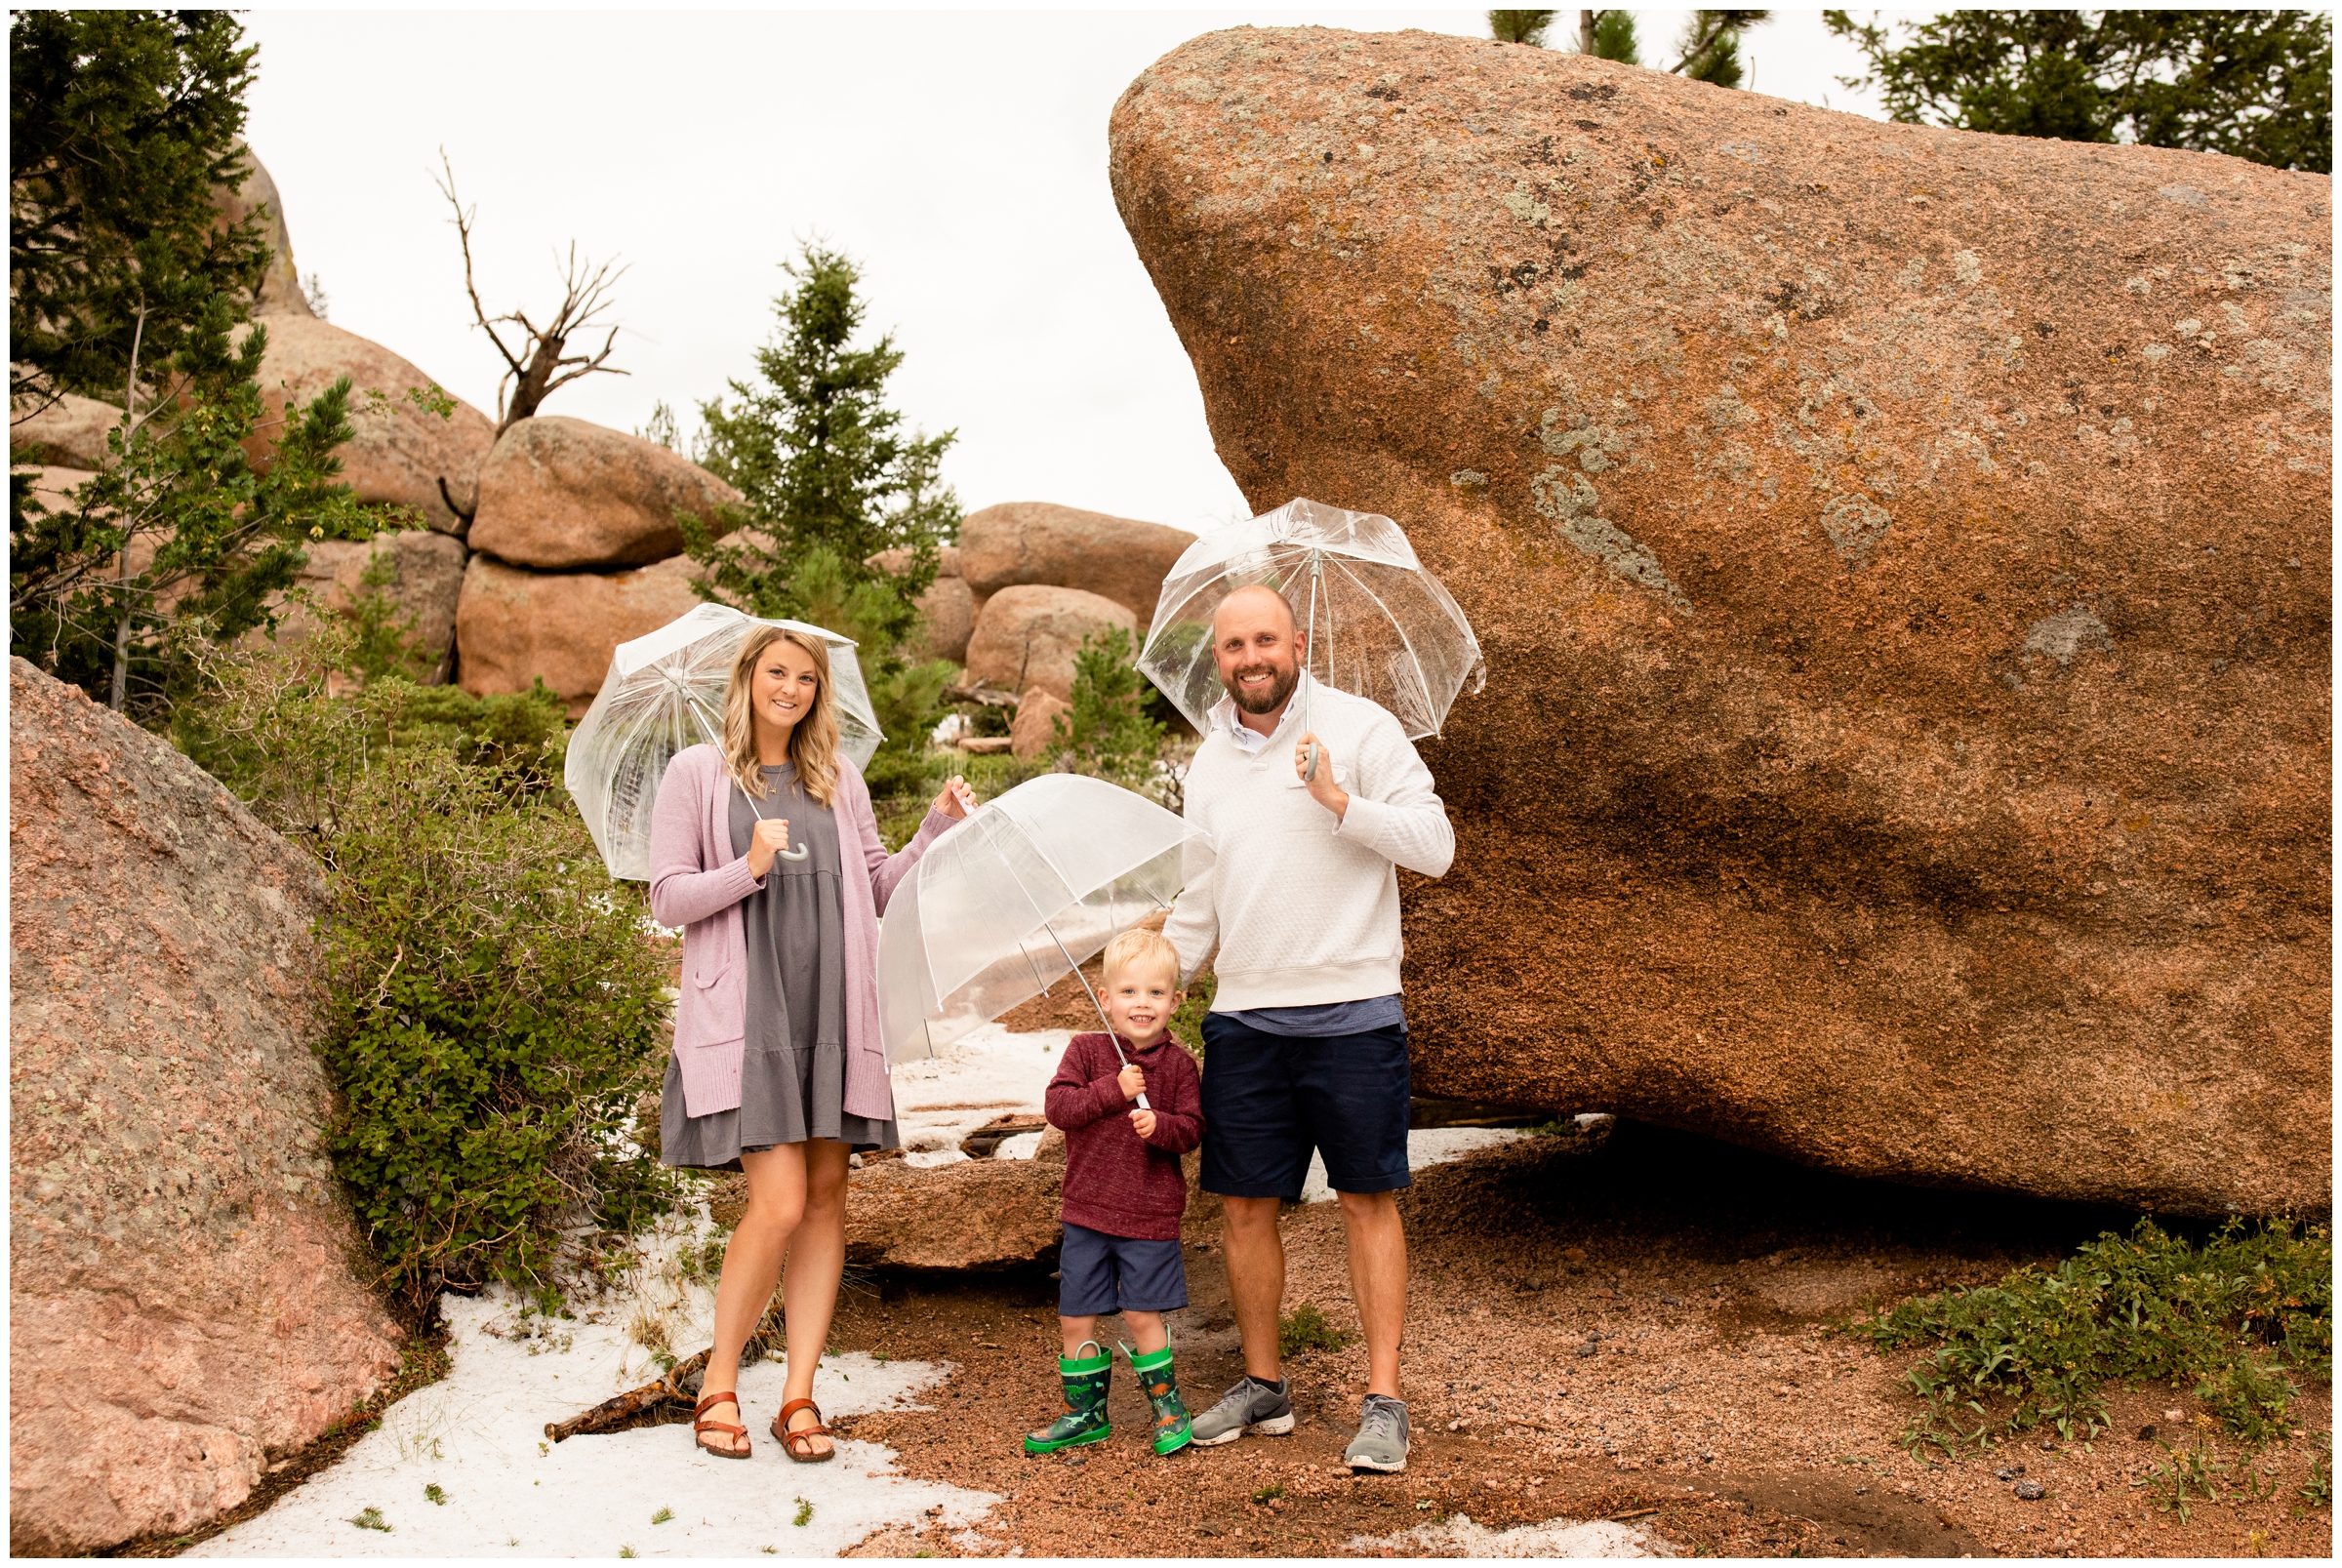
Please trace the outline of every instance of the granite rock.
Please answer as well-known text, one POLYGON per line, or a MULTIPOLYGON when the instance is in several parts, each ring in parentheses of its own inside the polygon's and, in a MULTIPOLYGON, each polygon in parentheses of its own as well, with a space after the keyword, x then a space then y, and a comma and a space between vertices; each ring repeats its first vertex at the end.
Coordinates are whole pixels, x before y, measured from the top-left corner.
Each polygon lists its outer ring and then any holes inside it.
POLYGON ((1459 828, 1455 867, 1438 883, 1401 874, 1418 1093, 1619 1111, 1864 1175, 2191 1212, 2313 1213, 2330 1206, 2330 180, 2211 155, 1883 124, 1577 55, 1430 35, 1310 29, 1213 32, 1150 66, 1112 111, 1109 169, 1119 209, 1197 373, 1219 455, 1256 508, 1300 496, 1396 517, 1474 621, 1491 679, 1423 749, 1459 828))

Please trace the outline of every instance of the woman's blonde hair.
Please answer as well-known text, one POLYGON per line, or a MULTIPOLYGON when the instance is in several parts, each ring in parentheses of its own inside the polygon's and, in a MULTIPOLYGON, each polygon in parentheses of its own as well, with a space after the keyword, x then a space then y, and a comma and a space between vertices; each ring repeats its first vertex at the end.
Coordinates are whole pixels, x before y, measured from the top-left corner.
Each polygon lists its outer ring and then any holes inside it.
POLYGON ((792 726, 787 750, 805 795, 826 808, 834 804, 839 740, 828 646, 820 638, 785 626, 759 626, 745 642, 730 673, 724 708, 724 751, 729 774, 751 798, 761 798, 767 793, 756 744, 751 709, 752 683, 758 666, 773 643, 787 641, 809 655, 818 677, 814 709, 792 726))

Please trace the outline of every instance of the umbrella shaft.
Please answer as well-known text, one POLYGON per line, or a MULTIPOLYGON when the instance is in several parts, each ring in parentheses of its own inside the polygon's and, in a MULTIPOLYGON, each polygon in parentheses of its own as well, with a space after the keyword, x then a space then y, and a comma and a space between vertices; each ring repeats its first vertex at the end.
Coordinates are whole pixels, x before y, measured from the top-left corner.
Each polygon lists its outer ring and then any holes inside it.
MULTIPOLYGON (((1106 1028, 1118 1062, 1125 1066, 1129 1065, 1128 1060, 1121 1048, 1120 1041, 1096 993, 1090 986, 1051 923, 1044 919, 1043 928, 1049 934, 1092 1003, 1106 1028)), ((1135 1101, 1141 1109, 1151 1109, 1147 1096, 1142 1092, 1135 1101)))

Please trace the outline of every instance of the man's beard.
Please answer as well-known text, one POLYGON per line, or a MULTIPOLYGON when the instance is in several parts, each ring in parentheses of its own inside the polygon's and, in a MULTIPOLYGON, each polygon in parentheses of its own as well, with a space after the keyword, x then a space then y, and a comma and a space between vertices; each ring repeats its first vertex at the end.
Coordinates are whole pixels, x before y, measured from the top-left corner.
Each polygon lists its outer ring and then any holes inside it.
POLYGON ((1247 713, 1264 714, 1275 711, 1288 700, 1298 683, 1298 667, 1282 668, 1272 665, 1256 664, 1240 667, 1235 673, 1235 678, 1227 683, 1227 688, 1238 707, 1247 713), (1238 683, 1246 675, 1258 672, 1263 669, 1269 669, 1273 677, 1266 695, 1248 697, 1238 683))

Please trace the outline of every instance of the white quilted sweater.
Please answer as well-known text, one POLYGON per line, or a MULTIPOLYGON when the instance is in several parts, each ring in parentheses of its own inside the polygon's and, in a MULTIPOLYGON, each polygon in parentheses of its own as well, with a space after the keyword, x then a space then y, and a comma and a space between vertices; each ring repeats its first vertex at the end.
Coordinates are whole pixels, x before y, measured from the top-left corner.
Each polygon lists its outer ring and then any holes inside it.
POLYGON ((1215 1012, 1232 1012, 1366 999, 1399 992, 1403 945, 1394 864, 1437 878, 1454 859, 1454 835, 1431 776, 1394 717, 1373 702, 1315 683, 1306 674, 1275 734, 1257 753, 1247 754, 1225 731, 1226 702, 1191 763, 1185 785, 1185 819, 1209 836, 1188 841, 1185 886, 1163 930, 1180 953, 1184 982, 1217 950, 1215 1012), (1312 798, 1292 765, 1307 696, 1307 724, 1325 745, 1351 804, 1340 822, 1312 798))

